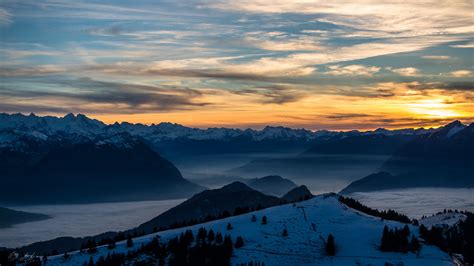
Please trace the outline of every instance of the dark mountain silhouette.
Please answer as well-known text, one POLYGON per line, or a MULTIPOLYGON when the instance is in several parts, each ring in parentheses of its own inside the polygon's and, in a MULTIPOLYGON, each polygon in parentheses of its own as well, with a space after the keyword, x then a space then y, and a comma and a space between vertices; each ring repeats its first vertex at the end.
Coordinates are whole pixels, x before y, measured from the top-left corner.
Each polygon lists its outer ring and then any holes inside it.
POLYGON ((378 172, 380 173, 375 173, 361 179, 355 181, 341 191, 340 194, 349 194, 355 192, 363 192, 386 189, 408 187, 408 185, 404 186, 406 185, 399 178, 394 176, 387 172, 378 172))
POLYGON ((42 214, 26 212, 22 211, 13 210, 8 208, 0 207, 0 228, 10 227, 11 226, 16 224, 29 222, 48 219, 50 218, 50 216, 42 214))
POLYGON ((22 165, 26 169, 15 174, 10 171, 4 182, 5 185, 0 188, 0 198, 1 202, 36 203, 92 202, 99 201, 133 200, 173 198, 190 196, 202 188, 184 179, 177 168, 150 148, 139 138, 126 133, 122 133, 109 136, 100 136, 92 140, 84 140, 78 141, 69 139, 52 145, 39 160, 31 165, 22 165))
POLYGON ((373 134, 351 134, 339 135, 326 139, 317 140, 313 146, 304 153, 307 154, 352 154, 375 155, 391 155, 400 147, 416 137, 416 135, 410 134, 389 135, 389 134, 378 133, 376 130, 373 134))
POLYGON ((467 126, 463 125, 458 121, 454 121, 430 134, 422 135, 398 149, 388 161, 381 167, 386 171, 397 173, 404 173, 421 170, 430 173, 435 173, 440 170, 444 171, 452 171, 465 173, 467 169, 473 170, 474 164, 474 124, 467 126))
POLYGON ((252 208, 274 206, 280 204, 280 199, 276 197, 266 195, 253 189, 241 182, 236 181, 219 189, 207 190, 195 195, 186 201, 143 224, 138 227, 139 231, 151 232, 155 228, 166 227, 178 222, 187 222, 191 220, 197 220, 206 218, 206 216, 219 216, 225 211, 232 214, 237 207, 244 208, 252 208))
POLYGON ((252 179, 247 182, 249 186, 268 195, 281 196, 290 190, 298 186, 290 180, 276 175, 264 176, 266 177, 252 179))
POLYGON ((309 190, 305 185, 301 185, 301 186, 295 188, 287 192, 282 198, 284 201, 289 202, 299 201, 305 199, 313 197, 312 193, 309 190))
POLYGON ((396 151, 392 157, 386 161, 382 167, 383 172, 370 175, 354 182, 340 192, 347 194, 358 191, 369 191, 387 189, 415 187, 474 187, 474 123, 467 126, 463 125, 459 121, 455 121, 443 127, 442 127, 431 133, 420 136, 409 142, 396 151))
POLYGON ((60 237, 53 239, 45 241, 41 241, 33 243, 29 245, 18 248, 23 252, 27 253, 46 254, 56 251, 60 253, 68 252, 71 250, 79 250, 82 244, 87 243, 87 241, 98 241, 102 239, 112 238, 117 236, 118 232, 106 232, 95 236, 79 237, 70 237, 68 236, 64 237, 60 237))

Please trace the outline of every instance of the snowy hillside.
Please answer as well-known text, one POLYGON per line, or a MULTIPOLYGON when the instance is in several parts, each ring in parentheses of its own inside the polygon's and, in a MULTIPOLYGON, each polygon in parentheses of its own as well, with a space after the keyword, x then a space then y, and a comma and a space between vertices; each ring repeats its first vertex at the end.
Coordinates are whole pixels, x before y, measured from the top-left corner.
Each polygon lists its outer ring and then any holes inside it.
POLYGON ((431 216, 420 219, 419 222, 428 228, 430 228, 434 226, 438 227, 449 226, 447 227, 452 226, 457 224, 462 221, 464 221, 467 217, 465 214, 456 212, 448 212, 446 213, 441 213, 431 216))
MULTIPOLYGON (((268 265, 383 265, 387 262, 394 264, 403 263, 403 265, 452 265, 450 257, 435 247, 423 245, 420 254, 407 253, 382 252, 378 250, 384 225, 402 228, 404 224, 391 221, 383 221, 379 218, 371 217, 349 208, 339 202, 335 195, 321 195, 312 199, 294 204, 288 204, 228 218, 188 227, 160 232, 133 239, 134 245, 131 249, 139 247, 143 243, 147 243, 156 236, 160 236, 162 242, 166 241, 189 229, 196 235, 199 228, 203 227, 224 234, 230 234, 234 240, 239 236, 243 237, 245 245, 241 249, 234 248, 233 264, 258 260, 268 265), (335 235, 336 254, 333 258, 325 255, 324 242, 329 234, 335 235), (264 225, 260 222, 264 214, 268 219, 268 223, 264 225), (232 224, 233 230, 226 230, 227 222, 232 224), (282 231, 286 228, 289 236, 282 236, 282 231), (257 221, 251 222, 252 215, 257 216, 257 221)), ((91 255, 86 252, 72 252, 67 260, 61 255, 49 257, 47 265, 81 265, 89 260, 91 255)), ((101 246, 93 256, 95 260, 111 251, 105 246, 101 246)), ((113 252, 120 252, 127 253, 126 241, 118 242, 113 252)), ((412 234, 418 235, 417 226, 410 226, 412 234)))

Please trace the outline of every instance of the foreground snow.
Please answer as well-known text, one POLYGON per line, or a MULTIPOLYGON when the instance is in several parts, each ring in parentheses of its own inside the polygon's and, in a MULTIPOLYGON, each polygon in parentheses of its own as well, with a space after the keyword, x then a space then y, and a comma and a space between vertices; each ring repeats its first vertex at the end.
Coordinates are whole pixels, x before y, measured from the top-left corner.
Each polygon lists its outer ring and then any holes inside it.
MULTIPOLYGON (((310 200, 294 204, 288 204, 242 215, 188 227, 160 232, 134 239, 134 247, 138 247, 158 235, 165 241, 174 237, 188 229, 192 230, 195 235, 200 227, 231 235, 233 240, 238 236, 242 236, 245 242, 245 247, 234 250, 233 264, 251 261, 263 261, 267 265, 383 265, 387 262, 394 264, 403 263, 403 265, 452 265, 450 257, 435 247, 423 245, 420 254, 383 252, 378 250, 384 225, 391 227, 404 227, 400 222, 386 221, 360 213, 341 204, 335 196, 320 195, 310 200), (336 257, 326 257, 324 250, 324 241, 330 233, 334 235, 337 251, 336 257), (268 224, 262 225, 260 221, 263 215, 267 216, 268 224), (226 226, 229 221, 233 225, 233 230, 226 230, 226 226), (285 227, 288 231, 288 237, 283 237, 282 232, 285 227), (258 222, 251 222, 251 215, 256 215, 258 222)), ((71 265, 80 265, 84 262, 89 260, 90 254, 73 252, 66 261, 62 255, 50 257, 48 261, 48 265, 66 264, 71 265)), ((93 255, 95 259, 108 254, 107 246, 98 247, 98 252, 93 255)), ((128 252, 125 241, 119 242, 113 252, 128 252)), ((417 235, 418 231, 417 227, 411 226, 411 232, 417 235)))

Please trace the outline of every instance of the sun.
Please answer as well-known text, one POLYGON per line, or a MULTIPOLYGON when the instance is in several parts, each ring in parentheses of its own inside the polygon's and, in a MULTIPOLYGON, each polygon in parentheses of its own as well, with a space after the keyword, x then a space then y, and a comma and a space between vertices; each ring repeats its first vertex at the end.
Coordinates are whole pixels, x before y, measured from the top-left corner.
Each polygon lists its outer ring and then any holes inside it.
POLYGON ((427 99, 419 100, 415 102, 408 104, 408 110, 411 112, 421 116, 437 118, 446 118, 457 117, 461 115, 450 107, 452 106, 448 103, 447 103, 445 99, 439 98, 432 99, 427 99))

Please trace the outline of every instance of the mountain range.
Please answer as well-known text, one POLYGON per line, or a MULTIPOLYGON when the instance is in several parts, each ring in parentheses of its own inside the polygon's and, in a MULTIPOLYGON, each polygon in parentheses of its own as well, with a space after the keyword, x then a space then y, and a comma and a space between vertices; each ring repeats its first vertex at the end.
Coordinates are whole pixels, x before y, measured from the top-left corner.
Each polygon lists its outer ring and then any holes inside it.
POLYGON ((0 201, 7 204, 18 203, 22 204, 29 203, 77 203, 107 201, 122 201, 152 199, 180 198, 189 196, 204 189, 183 178, 179 170, 170 162, 162 157, 139 137, 126 133, 102 134, 87 136, 71 133, 57 132, 46 137, 37 132, 10 130, 4 130, 1 135, 3 141, 0 150, 0 163, 2 183, 0 190, 0 201))
POLYGON ((8 136, 4 136, 5 132, 13 131, 34 138, 44 140, 56 135, 74 135, 81 138, 93 138, 97 135, 111 135, 125 132, 135 136, 140 136, 155 148, 171 155, 176 148, 180 151, 184 149, 188 152, 198 152, 239 151, 286 150, 300 148, 307 149, 315 139, 319 141, 341 139, 353 136, 370 136, 374 135, 395 136, 403 135, 410 136, 423 134, 432 131, 432 129, 417 129, 389 130, 380 128, 376 130, 361 132, 356 130, 345 132, 323 130, 313 131, 305 129, 295 129, 278 126, 274 127, 268 126, 261 130, 228 128, 211 128, 205 129, 186 127, 181 125, 166 122, 148 125, 123 122, 108 125, 100 121, 89 118, 82 114, 69 114, 63 117, 46 116, 42 117, 34 115, 10 114, 0 113, 0 145, 8 140, 8 136))
MULTIPOLYGON (((340 132, 323 130, 315 131, 268 126, 260 130, 248 129, 216 128, 200 129, 169 123, 147 125, 122 122, 109 125, 81 114, 59 117, 1 113, 0 118, 0 177, 4 185, 0 189, 0 203, 57 203, 160 199, 186 197, 205 189, 185 179, 172 162, 181 157, 199 158, 202 154, 283 152, 302 155, 291 158, 292 165, 315 164, 312 154, 379 155, 390 156, 377 170, 390 173, 379 179, 372 176, 353 185, 344 192, 352 191, 419 186, 472 186, 473 160, 473 125, 466 126, 458 121, 437 129, 411 129, 389 130, 381 128, 373 131, 354 131, 340 132)), ((284 160, 277 160, 275 166, 288 169, 284 160)), ((327 166, 327 157, 315 160, 327 166)), ((263 165, 268 168, 270 162, 264 161, 263 165)), ((283 190, 272 194, 281 196, 283 190)), ((314 172, 313 166, 308 173, 314 172)), ((275 172, 264 175, 280 174, 275 172)))
POLYGON ((368 191, 414 187, 461 187, 463 188, 474 187, 474 123, 469 125, 463 125, 460 121, 455 121, 445 126, 439 128, 428 134, 424 134, 417 137, 398 148, 394 153, 381 167, 381 172, 372 174, 359 180, 355 181, 340 192, 345 194, 362 191, 368 191))
POLYGON ((42 214, 26 212, 22 211, 13 210, 8 208, 0 207, 0 229, 12 226, 16 224, 36 221, 43 220, 51 218, 50 216, 42 214))
POLYGON ((252 179, 246 182, 251 188, 258 190, 268 195, 278 196, 282 196, 289 191, 297 187, 295 183, 288 179, 286 179, 280 176, 275 175, 265 176, 266 177, 256 178, 252 179))

